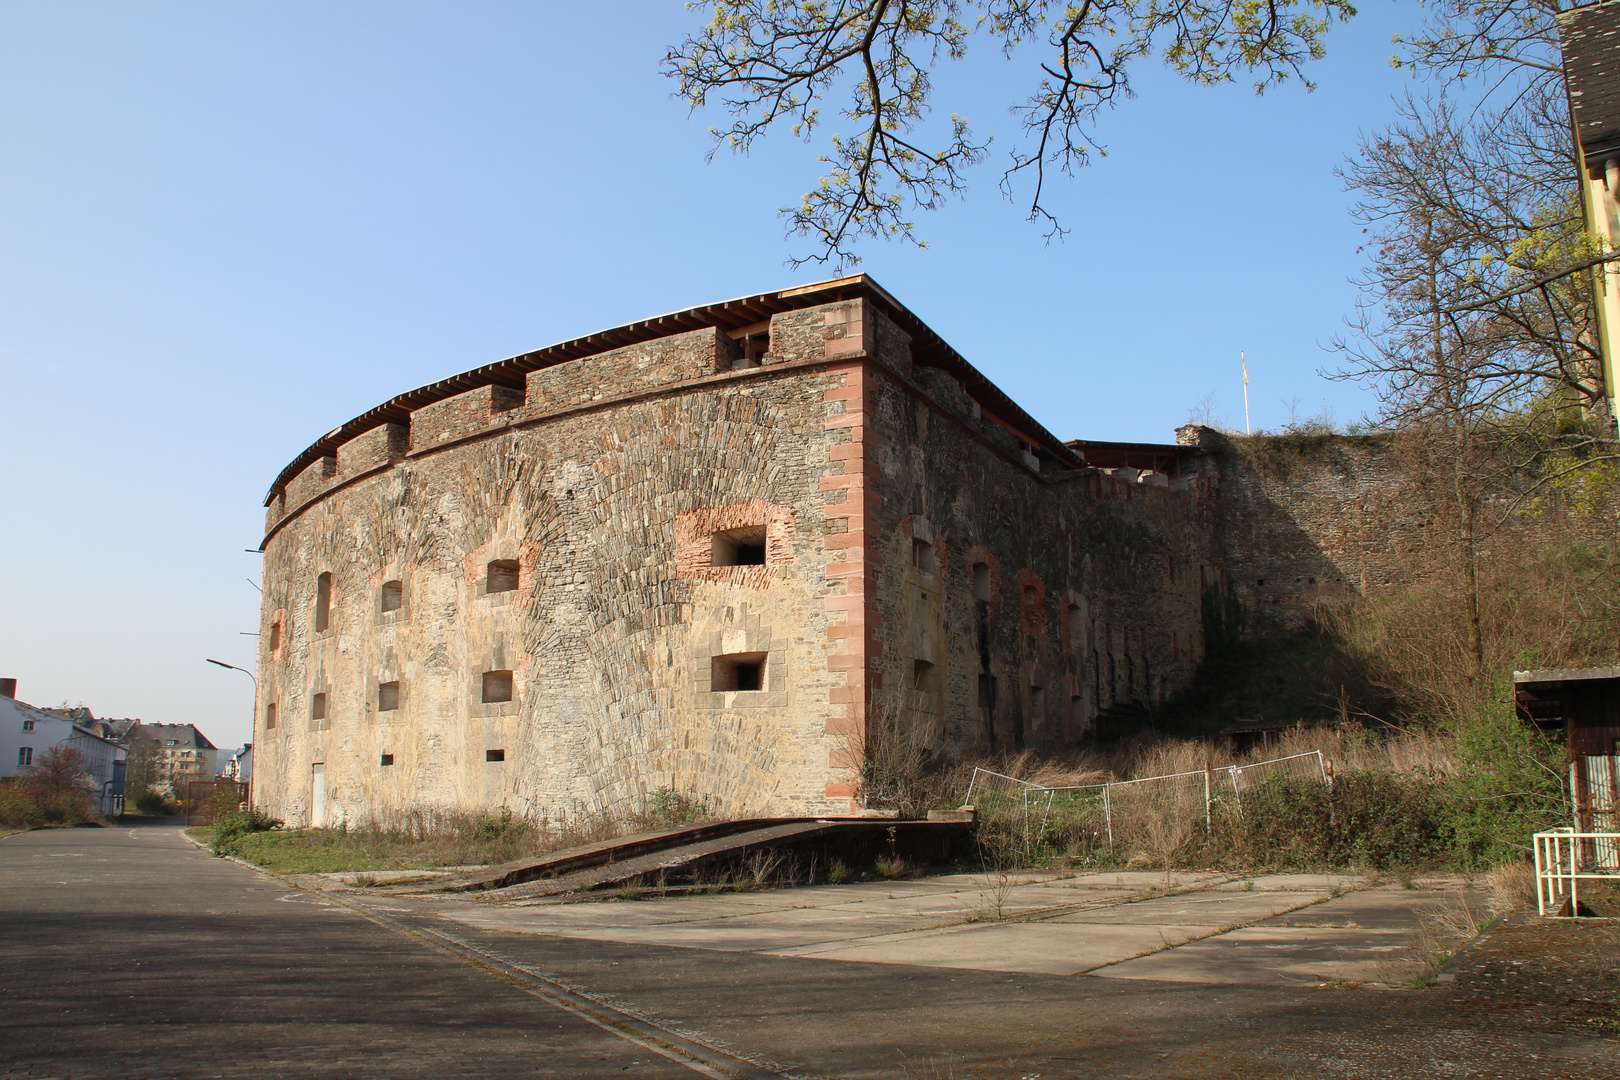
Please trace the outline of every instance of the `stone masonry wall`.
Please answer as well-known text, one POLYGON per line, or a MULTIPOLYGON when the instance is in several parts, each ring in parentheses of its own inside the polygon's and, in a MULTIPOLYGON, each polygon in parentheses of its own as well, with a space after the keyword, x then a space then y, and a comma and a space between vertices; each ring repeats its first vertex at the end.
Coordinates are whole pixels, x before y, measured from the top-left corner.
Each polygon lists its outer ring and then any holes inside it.
POLYGON ((893 327, 879 327, 880 361, 868 367, 864 445, 869 482, 867 546, 876 590, 868 613, 874 705, 935 755, 952 758, 970 751, 1070 746, 1092 726, 1099 712, 1127 704, 1151 706, 1187 685, 1202 654, 1201 581, 1211 578, 1212 474, 1182 478, 1047 467, 1005 426, 988 417, 951 376, 937 369, 912 368, 905 338, 893 327))
MULTIPOLYGON (((269 809, 296 822, 312 817, 314 765, 323 766, 327 820, 365 818, 407 805, 495 808, 552 816, 632 809, 660 787, 705 796, 722 813, 813 814, 848 809, 849 773, 833 762, 850 711, 842 645, 828 628, 844 616, 829 599, 829 570, 843 555, 827 546, 823 506, 844 496, 822 482, 840 471, 848 430, 828 423, 849 373, 817 365, 729 371, 732 352, 713 330, 676 336, 648 345, 534 372, 525 401, 487 388, 426 407, 422 431, 368 433, 357 453, 336 455, 353 470, 317 462, 271 510, 265 562, 257 789, 269 809), (718 568, 690 555, 699 518, 711 526, 770 526, 768 565, 718 568), (710 686, 716 656, 764 654, 760 689, 727 692, 710 686), (490 593, 488 564, 495 559, 518 562, 518 589, 490 593), (512 672, 512 701, 484 703, 484 673, 512 672), (331 573, 329 626, 315 630, 318 579, 331 573), (401 581, 403 604, 383 612, 383 585, 401 581), (382 710, 384 683, 398 683, 398 709, 382 710), (311 716, 316 693, 326 694, 325 719, 311 716)), ((803 346, 810 353, 843 336, 836 326, 803 346)))

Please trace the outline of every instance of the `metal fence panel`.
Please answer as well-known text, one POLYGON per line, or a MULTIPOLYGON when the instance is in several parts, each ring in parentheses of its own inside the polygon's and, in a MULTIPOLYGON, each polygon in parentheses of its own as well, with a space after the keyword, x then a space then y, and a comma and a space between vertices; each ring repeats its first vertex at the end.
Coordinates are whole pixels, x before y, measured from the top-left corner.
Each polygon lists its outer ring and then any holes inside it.
POLYGON ((1044 832, 1057 815, 1113 845, 1116 824, 1138 818, 1202 812, 1209 826, 1216 808, 1231 803, 1240 807, 1244 792, 1271 778, 1288 777, 1331 783, 1325 759, 1319 750, 1241 766, 1230 766, 1098 784, 1061 787, 1045 787, 982 768, 974 768, 965 802, 990 812, 1021 813, 1026 833, 1044 832))

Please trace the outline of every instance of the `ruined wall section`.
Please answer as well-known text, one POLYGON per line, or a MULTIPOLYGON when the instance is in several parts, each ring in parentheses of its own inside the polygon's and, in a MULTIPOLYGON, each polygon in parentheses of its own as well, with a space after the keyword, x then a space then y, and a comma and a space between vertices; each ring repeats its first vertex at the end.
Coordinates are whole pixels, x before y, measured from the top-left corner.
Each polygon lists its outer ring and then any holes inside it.
POLYGON ((850 443, 849 425, 836 423, 849 373, 824 363, 846 334, 844 319, 811 309, 778 317, 802 322, 798 354, 815 364, 792 365, 794 333, 784 332, 763 368, 730 370, 737 351, 719 331, 697 331, 536 371, 523 391, 491 386, 427 406, 402 425, 373 429, 308 468, 270 508, 265 555, 257 789, 260 800, 288 820, 309 820, 314 810, 314 765, 323 766, 327 819, 373 817, 407 806, 498 808, 549 816, 632 809, 660 787, 706 796, 725 813, 824 813, 848 809, 849 763, 837 761, 852 708, 846 649, 829 629, 846 618, 829 530, 848 531, 847 511, 827 523, 826 504, 845 502, 839 447, 850 443), (693 555, 695 529, 769 526, 765 565, 716 567, 693 555), (717 659, 760 656, 762 686, 735 691, 713 683, 717 659), (511 701, 485 702, 484 674, 512 674, 511 701), (517 563, 517 588, 492 591, 490 562, 517 563), (322 574, 330 574, 327 627, 316 629, 322 574), (399 606, 385 611, 384 586, 398 581, 399 606), (397 707, 385 709, 381 686, 397 682, 397 707))
POLYGON ((952 758, 973 751, 1073 746, 1103 711, 1130 704, 1151 706, 1186 686, 1203 654, 1200 581, 1212 574, 1213 475, 1200 473, 1176 479, 1128 470, 1077 470, 1055 465, 980 407, 949 374, 937 369, 913 368, 902 336, 889 327, 877 335, 881 351, 867 372, 865 452, 875 511, 867 516, 869 559, 878 567, 867 619, 873 624, 871 675, 874 712, 937 757, 952 758))
POLYGON ((1177 431, 1179 443, 1208 447, 1221 480, 1217 530, 1231 593, 1251 611, 1291 627, 1305 623, 1321 605, 1356 596, 1378 596, 1406 591, 1420 580, 1436 546, 1449 542, 1409 465, 1390 436, 1228 436, 1207 427, 1189 425, 1177 431))

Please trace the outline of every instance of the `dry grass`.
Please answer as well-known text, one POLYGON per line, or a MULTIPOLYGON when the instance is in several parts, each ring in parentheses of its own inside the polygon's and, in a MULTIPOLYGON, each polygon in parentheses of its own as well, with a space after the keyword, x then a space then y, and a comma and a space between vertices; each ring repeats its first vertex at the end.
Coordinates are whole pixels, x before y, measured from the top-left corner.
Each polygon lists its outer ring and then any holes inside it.
POLYGON ((1481 883, 1487 891, 1490 909, 1494 915, 1504 915, 1524 910, 1536 904, 1536 882, 1533 864, 1527 861, 1521 860, 1502 864, 1483 875, 1481 883))
POLYGON ((1044 796, 1030 802, 1020 798, 1020 788, 1002 783, 975 790, 983 832, 1008 834, 998 846, 998 859, 1016 866, 1054 854, 1078 861, 1167 868, 1192 860, 1222 857, 1210 849, 1210 837, 1242 820, 1229 767, 1249 767, 1290 757, 1297 760, 1241 774, 1244 800, 1260 781, 1274 776, 1318 777, 1322 767, 1313 759, 1295 757, 1320 751, 1326 768, 1339 777, 1377 773, 1422 787, 1442 784, 1458 775, 1458 760, 1452 739, 1434 731, 1384 732, 1349 723, 1341 726, 1298 727, 1284 732, 1272 745, 1234 756, 1225 741, 1140 737, 1120 743, 1110 753, 1078 752, 1055 759, 1030 752, 969 760, 916 783, 931 788, 926 804, 944 806, 965 799, 975 766, 1043 787, 1060 788, 1111 783, 1108 795, 1112 824, 1111 841, 1099 789, 1057 793, 1048 807, 1044 796), (1128 782, 1170 777, 1149 783, 1128 782), (1206 810, 1205 791, 1213 798, 1206 810))
POLYGON ((328 828, 281 830, 249 834, 240 841, 240 856, 273 871, 292 874, 488 865, 543 855, 656 828, 698 823, 702 805, 661 792, 661 797, 642 811, 623 818, 605 814, 580 814, 566 820, 521 818, 507 811, 475 812, 423 804, 389 810, 368 821, 328 828))

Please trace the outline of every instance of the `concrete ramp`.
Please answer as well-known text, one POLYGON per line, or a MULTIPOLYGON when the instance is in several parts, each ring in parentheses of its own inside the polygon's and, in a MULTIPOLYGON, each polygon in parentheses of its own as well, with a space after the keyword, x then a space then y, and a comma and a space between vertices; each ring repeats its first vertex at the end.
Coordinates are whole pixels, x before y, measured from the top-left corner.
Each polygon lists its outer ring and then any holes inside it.
POLYGON ((953 845, 971 836, 971 821, 905 821, 834 819, 754 819, 667 829, 604 841, 498 866, 457 879, 375 891, 387 894, 442 892, 478 893, 478 899, 513 900, 552 896, 631 884, 688 884, 703 872, 742 871, 751 858, 799 858, 807 871, 812 863, 824 868, 837 858, 856 869, 882 857, 901 858, 921 865, 947 860, 953 845))

